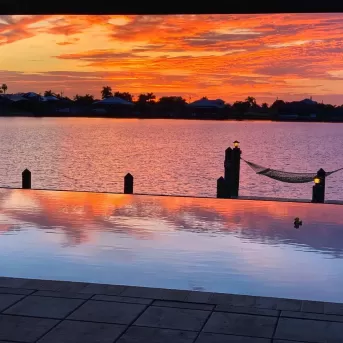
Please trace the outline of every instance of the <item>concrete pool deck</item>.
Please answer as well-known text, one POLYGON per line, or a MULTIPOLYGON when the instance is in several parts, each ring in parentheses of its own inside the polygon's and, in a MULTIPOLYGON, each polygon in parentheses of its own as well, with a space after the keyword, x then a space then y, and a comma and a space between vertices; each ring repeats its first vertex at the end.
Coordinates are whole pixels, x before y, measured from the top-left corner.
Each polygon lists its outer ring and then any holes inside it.
POLYGON ((343 343, 343 304, 334 303, 275 298, 180 290, 72 282, 0 277, 0 342, 77 343, 225 343, 301 343, 305 342, 332 343, 343 343))

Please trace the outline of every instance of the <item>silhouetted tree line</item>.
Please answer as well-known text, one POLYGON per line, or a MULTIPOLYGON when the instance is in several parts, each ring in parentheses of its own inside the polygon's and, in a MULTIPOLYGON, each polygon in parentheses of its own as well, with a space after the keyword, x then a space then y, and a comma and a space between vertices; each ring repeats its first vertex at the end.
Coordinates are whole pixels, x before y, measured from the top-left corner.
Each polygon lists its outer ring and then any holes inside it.
MULTIPOLYGON (((4 106, 10 107, 11 106, 34 114, 40 116, 80 116, 115 117, 156 118, 212 119, 261 120, 338 121, 343 121, 343 106, 337 106, 315 102, 310 99, 303 101, 297 101, 287 102, 278 99, 269 106, 267 103, 258 104, 254 97, 249 96, 243 101, 237 101, 232 104, 226 103, 224 106, 216 108, 196 108, 188 106, 187 102, 182 96, 165 96, 157 99, 154 93, 143 93, 135 96, 129 92, 125 92, 113 91, 110 86, 104 86, 101 91, 101 98, 117 97, 134 104, 134 106, 123 108, 116 106, 108 106, 103 112, 95 110, 94 102, 102 100, 96 98, 90 94, 81 95, 77 94, 71 99, 63 95, 63 93, 56 93, 51 90, 46 90, 43 94, 44 97, 55 97, 61 101, 51 101, 41 102, 39 98, 41 94, 36 98, 32 98, 27 102, 19 102, 11 104, 7 101, 4 106)), ((1 93, 6 93, 8 88, 6 84, 0 86, 1 93)), ((3 110, 0 114, 9 113, 3 110)))

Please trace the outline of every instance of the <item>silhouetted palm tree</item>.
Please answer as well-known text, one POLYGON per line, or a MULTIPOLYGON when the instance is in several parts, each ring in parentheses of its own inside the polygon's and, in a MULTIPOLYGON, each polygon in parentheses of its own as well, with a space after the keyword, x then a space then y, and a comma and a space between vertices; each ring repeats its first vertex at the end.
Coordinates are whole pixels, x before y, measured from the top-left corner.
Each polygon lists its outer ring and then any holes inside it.
POLYGON ((53 90, 46 90, 44 93, 44 97, 52 96, 56 96, 55 95, 52 91, 53 90))
POLYGON ((113 96, 112 89, 110 86, 103 86, 103 87, 102 91, 101 89, 102 99, 108 98, 113 96))
POLYGON ((256 99, 254 97, 250 96, 249 96, 244 100, 250 104, 250 107, 255 107, 256 105, 256 99))
POLYGON ((118 91, 114 93, 114 96, 120 98, 129 102, 132 102, 133 100, 133 95, 131 93, 127 92, 120 92, 118 91))
POLYGON ((2 84, 1 88, 4 94, 5 94, 8 88, 6 84, 2 84))

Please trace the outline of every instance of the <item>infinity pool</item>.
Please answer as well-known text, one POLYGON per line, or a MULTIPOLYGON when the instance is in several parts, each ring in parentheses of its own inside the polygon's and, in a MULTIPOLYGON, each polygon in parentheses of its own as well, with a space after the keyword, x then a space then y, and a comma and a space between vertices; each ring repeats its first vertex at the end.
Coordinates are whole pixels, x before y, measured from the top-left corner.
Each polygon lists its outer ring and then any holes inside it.
POLYGON ((7 276, 107 283, 210 291, 343 302, 343 205, 290 203, 263 201, 209 199, 68 192, 1 189, 0 194, 0 276, 7 276), (299 217, 304 223, 299 229, 295 229, 293 223, 295 217, 299 217))

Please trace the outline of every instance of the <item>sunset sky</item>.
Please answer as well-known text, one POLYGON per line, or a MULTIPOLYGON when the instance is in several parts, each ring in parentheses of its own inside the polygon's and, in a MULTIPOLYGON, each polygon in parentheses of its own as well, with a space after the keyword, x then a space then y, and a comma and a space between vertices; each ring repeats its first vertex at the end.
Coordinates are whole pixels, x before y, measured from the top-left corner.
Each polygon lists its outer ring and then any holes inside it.
POLYGON ((0 16, 0 83, 7 83, 9 93, 32 91, 41 92, 50 89, 58 93, 62 91, 68 96, 90 93, 100 98, 101 86, 109 85, 116 91, 128 91, 136 95, 145 92, 153 92, 159 97, 165 95, 180 95, 192 101, 204 96, 211 98, 221 98, 230 103, 241 100, 250 95, 256 97, 258 103, 265 102, 271 104, 277 97, 286 100, 298 100, 312 96, 316 101, 343 105, 343 14, 269 14, 265 15, 191 15, 157 16, 50 16, 0 16))

